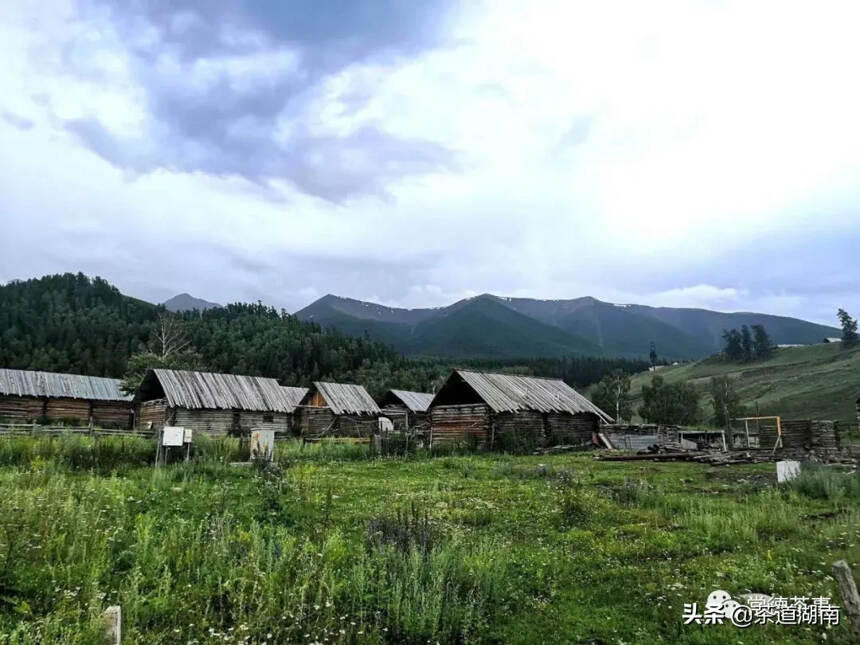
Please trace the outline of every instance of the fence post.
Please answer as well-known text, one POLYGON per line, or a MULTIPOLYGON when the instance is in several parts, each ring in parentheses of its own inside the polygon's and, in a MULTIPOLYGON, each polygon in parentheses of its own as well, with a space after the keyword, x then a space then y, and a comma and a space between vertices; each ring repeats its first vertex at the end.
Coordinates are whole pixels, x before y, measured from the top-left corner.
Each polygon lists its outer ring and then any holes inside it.
POLYGON ((121 645, 121 630, 122 614, 120 605, 108 606, 103 615, 105 624, 105 641, 110 645, 121 645))
POLYGON ((852 636, 852 642, 860 643, 860 597, 850 568, 845 560, 840 560, 833 563, 832 568, 836 580, 843 599, 843 607, 850 623, 850 629, 852 636))

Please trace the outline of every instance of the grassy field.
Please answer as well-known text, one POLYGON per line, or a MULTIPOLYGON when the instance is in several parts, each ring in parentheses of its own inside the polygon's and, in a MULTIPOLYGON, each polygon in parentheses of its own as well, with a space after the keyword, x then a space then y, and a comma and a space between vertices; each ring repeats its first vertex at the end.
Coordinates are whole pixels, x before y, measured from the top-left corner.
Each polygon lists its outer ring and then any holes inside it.
POLYGON ((683 603, 704 601, 712 590, 839 598, 829 565, 841 557, 860 570, 860 480, 835 470, 808 471, 793 487, 776 487, 772 464, 719 467, 683 463, 597 462, 588 454, 541 457, 483 454, 370 459, 364 446, 280 444, 277 464, 266 468, 229 466, 238 448, 230 441, 200 443, 196 460, 152 469, 152 445, 141 439, 0 439, 0 643, 97 643, 102 609, 119 603, 124 613, 124 643, 447 643, 796 643, 848 643, 847 628, 757 626, 742 630, 729 626, 683 626, 683 603))
MULTIPOLYGON (((771 360, 740 364, 727 362, 717 358, 709 358, 693 363, 663 368, 658 373, 668 382, 685 381, 693 383, 706 394, 711 376, 727 375, 733 379, 745 405, 754 413, 757 405, 761 415, 779 415, 785 418, 810 419, 831 419, 852 425, 857 423, 855 403, 860 393, 860 346, 847 352, 838 344, 820 344, 804 347, 779 349, 771 360)), ((633 377, 631 392, 635 396, 634 411, 641 405, 641 386, 650 382, 652 374, 645 372, 633 377)), ((710 397, 705 395, 702 399, 703 418, 710 418, 713 413, 710 397)))

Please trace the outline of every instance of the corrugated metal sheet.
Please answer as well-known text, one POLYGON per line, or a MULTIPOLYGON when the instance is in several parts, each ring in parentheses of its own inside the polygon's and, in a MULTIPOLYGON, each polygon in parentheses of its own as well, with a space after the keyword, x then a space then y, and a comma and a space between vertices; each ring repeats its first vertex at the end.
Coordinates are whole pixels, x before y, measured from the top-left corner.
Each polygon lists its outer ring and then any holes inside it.
POLYGON ((658 435, 638 435, 628 434, 616 438, 612 442, 613 447, 617 449, 636 450, 634 451, 645 450, 651 446, 661 443, 658 435))
POLYGON ((426 412, 434 396, 433 394, 427 393, 398 390, 393 389, 388 392, 395 397, 405 405, 411 412, 426 412))
POLYGON ((315 382, 314 386, 323 397, 335 414, 379 414, 381 411, 374 400, 363 386, 352 384, 343 384, 319 382, 315 382))
POLYGON ((148 390, 151 386, 150 380, 156 378, 162 389, 170 407, 193 409, 231 409, 255 411, 292 413, 296 405, 296 393, 291 390, 300 389, 282 387, 274 378, 165 369, 150 369, 140 387, 140 391, 148 390))
POLYGON ((67 398, 110 401, 130 401, 133 397, 122 392, 120 388, 120 380, 116 379, 70 374, 54 373, 26 370, 0 369, 0 395, 15 396, 67 398))
POLYGON ((611 422, 612 418, 561 380, 498 374, 494 374, 457 370, 456 374, 463 378, 495 412, 514 412, 522 410, 532 410, 541 412, 594 413, 607 422, 611 422))

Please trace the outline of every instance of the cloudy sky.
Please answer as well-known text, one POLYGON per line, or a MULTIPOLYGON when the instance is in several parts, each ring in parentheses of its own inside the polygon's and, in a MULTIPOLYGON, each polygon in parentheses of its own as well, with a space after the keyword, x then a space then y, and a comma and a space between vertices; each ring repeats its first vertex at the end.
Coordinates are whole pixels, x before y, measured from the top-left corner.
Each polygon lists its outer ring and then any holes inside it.
POLYGON ((558 299, 589 295, 611 301, 781 313, 833 324, 838 305, 860 314, 860 84, 858 80, 860 6, 855 2, 436 2, 361 0, 211 2, 62 0, 3 0, 0 14, 0 281, 72 270, 104 276, 129 294, 159 302, 182 290, 216 302, 259 299, 292 311, 329 292, 399 306, 438 306, 479 292, 558 299))

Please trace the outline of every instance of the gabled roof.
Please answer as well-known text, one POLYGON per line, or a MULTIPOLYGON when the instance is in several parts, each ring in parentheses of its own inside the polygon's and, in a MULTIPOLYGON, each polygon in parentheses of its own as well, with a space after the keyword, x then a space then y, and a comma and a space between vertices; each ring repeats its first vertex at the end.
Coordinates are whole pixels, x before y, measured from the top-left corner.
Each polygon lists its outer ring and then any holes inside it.
POLYGON ((379 414, 381 411, 374 400, 363 386, 352 384, 343 384, 320 382, 314 382, 314 387, 322 396, 328 405, 335 414, 379 414))
POLYGON ((0 395, 14 396, 67 398, 110 401, 130 401, 132 396, 124 393, 120 388, 121 381, 117 379, 70 374, 10 369, 0 369, 0 395))
POLYGON ((434 399, 439 398, 450 384, 460 378, 495 412, 515 412, 525 410, 544 412, 581 413, 593 413, 605 421, 611 422, 612 418, 561 380, 501 374, 482 373, 456 369, 451 375, 434 399))
POLYGON ((408 391, 391 389, 386 394, 383 400, 383 406, 394 403, 400 403, 406 406, 412 412, 426 412, 434 396, 430 393, 408 391))
POLYGON ((292 405, 293 407, 297 406, 308 392, 309 388, 286 386, 281 386, 281 388, 284 392, 284 394, 292 405))
POLYGON ((297 403, 298 389, 304 397, 305 389, 282 387, 274 378, 155 368, 148 370, 135 397, 136 401, 153 398, 162 392, 170 407, 190 409, 232 409, 254 411, 292 413, 297 403))

